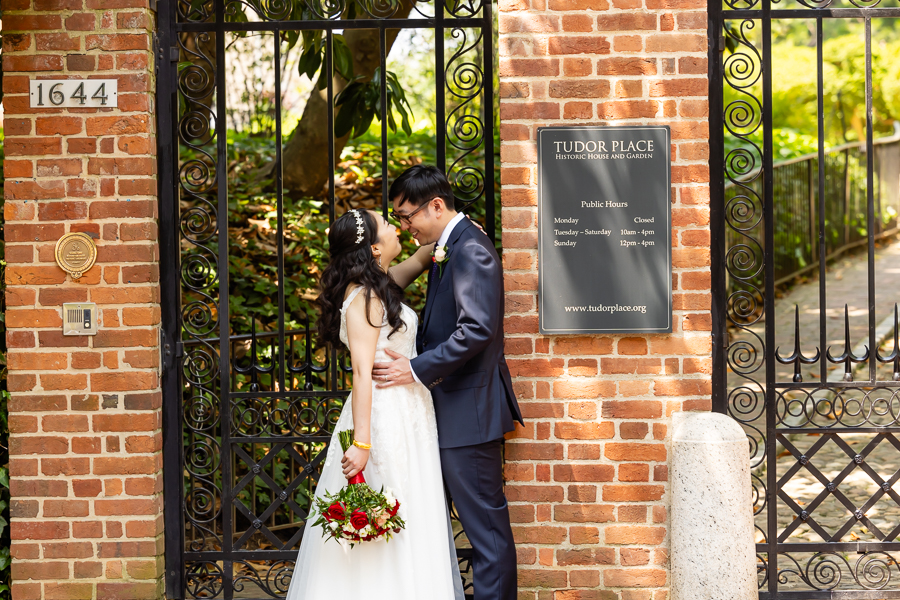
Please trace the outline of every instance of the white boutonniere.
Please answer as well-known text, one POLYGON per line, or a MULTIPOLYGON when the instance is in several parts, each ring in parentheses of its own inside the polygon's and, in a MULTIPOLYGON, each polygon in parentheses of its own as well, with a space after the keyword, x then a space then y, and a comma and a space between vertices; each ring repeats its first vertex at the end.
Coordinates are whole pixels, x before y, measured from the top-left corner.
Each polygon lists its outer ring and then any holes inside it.
POLYGON ((433 262, 438 265, 439 276, 442 276, 442 270, 444 265, 448 259, 448 250, 447 246, 441 246, 434 249, 432 257, 433 262))

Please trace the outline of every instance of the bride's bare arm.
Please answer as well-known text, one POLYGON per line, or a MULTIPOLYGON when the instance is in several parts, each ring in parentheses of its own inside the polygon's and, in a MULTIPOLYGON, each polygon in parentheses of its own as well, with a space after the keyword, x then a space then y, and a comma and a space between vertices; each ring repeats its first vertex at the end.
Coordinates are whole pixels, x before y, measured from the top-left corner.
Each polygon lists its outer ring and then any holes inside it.
MULTIPOLYGON (((371 430, 370 426, 372 399, 372 371, 380 329, 370 323, 381 324, 383 317, 383 305, 374 297, 370 300, 369 319, 366 319, 365 292, 360 292, 350 304, 346 313, 348 339, 351 355, 351 362, 353 373, 353 386, 352 411, 355 440, 365 444, 371 444, 371 430)), ((348 479, 354 476, 365 468, 370 452, 352 445, 345 454, 342 460, 343 473, 348 479)))
MULTIPOLYGON (((425 271, 430 268, 432 260, 431 257, 435 244, 433 243, 421 247, 410 257, 404 261, 389 268, 389 273, 397 284, 404 289, 414 281, 425 271)), ((483 228, 477 221, 471 221, 483 232, 483 228)))
POLYGON ((405 289, 423 272, 430 267, 431 261, 431 256, 434 244, 428 244, 419 248, 413 255, 404 261, 389 268, 389 272, 393 279, 400 287, 405 289))

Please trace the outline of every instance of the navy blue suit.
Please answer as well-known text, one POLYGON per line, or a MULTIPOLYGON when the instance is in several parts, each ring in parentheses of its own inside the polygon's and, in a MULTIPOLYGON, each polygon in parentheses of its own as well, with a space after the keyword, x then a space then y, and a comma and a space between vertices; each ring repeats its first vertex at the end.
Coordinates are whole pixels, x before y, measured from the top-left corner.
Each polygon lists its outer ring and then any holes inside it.
POLYGON ((514 428, 513 420, 522 420, 503 352, 504 289, 501 263, 490 239, 466 218, 454 227, 447 244, 447 259, 440 271, 430 270, 426 304, 417 340, 418 356, 410 362, 418 379, 431 390, 435 408, 444 481, 473 550, 473 574, 476 600, 516 600, 516 553, 510 525, 507 501, 503 493, 501 443, 503 435, 514 428))

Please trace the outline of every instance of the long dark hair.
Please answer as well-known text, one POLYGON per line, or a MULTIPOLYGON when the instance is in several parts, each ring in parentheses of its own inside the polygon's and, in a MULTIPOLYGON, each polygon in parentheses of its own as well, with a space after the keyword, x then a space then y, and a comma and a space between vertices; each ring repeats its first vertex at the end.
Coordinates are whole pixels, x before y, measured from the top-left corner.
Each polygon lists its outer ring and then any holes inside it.
POLYGON ((369 313, 372 296, 382 300, 391 336, 402 327, 401 311, 403 294, 401 289, 388 274, 382 270, 372 252, 371 246, 377 242, 377 221, 367 210, 357 209, 346 213, 332 224, 328 236, 331 260, 321 276, 321 293, 317 299, 320 314, 318 322, 318 332, 320 341, 340 344, 341 309, 348 284, 356 284, 364 286, 366 317, 372 327, 381 327, 381 323, 376 324, 371 322, 369 313), (358 224, 354 213, 362 216, 363 238, 358 244, 358 224))

